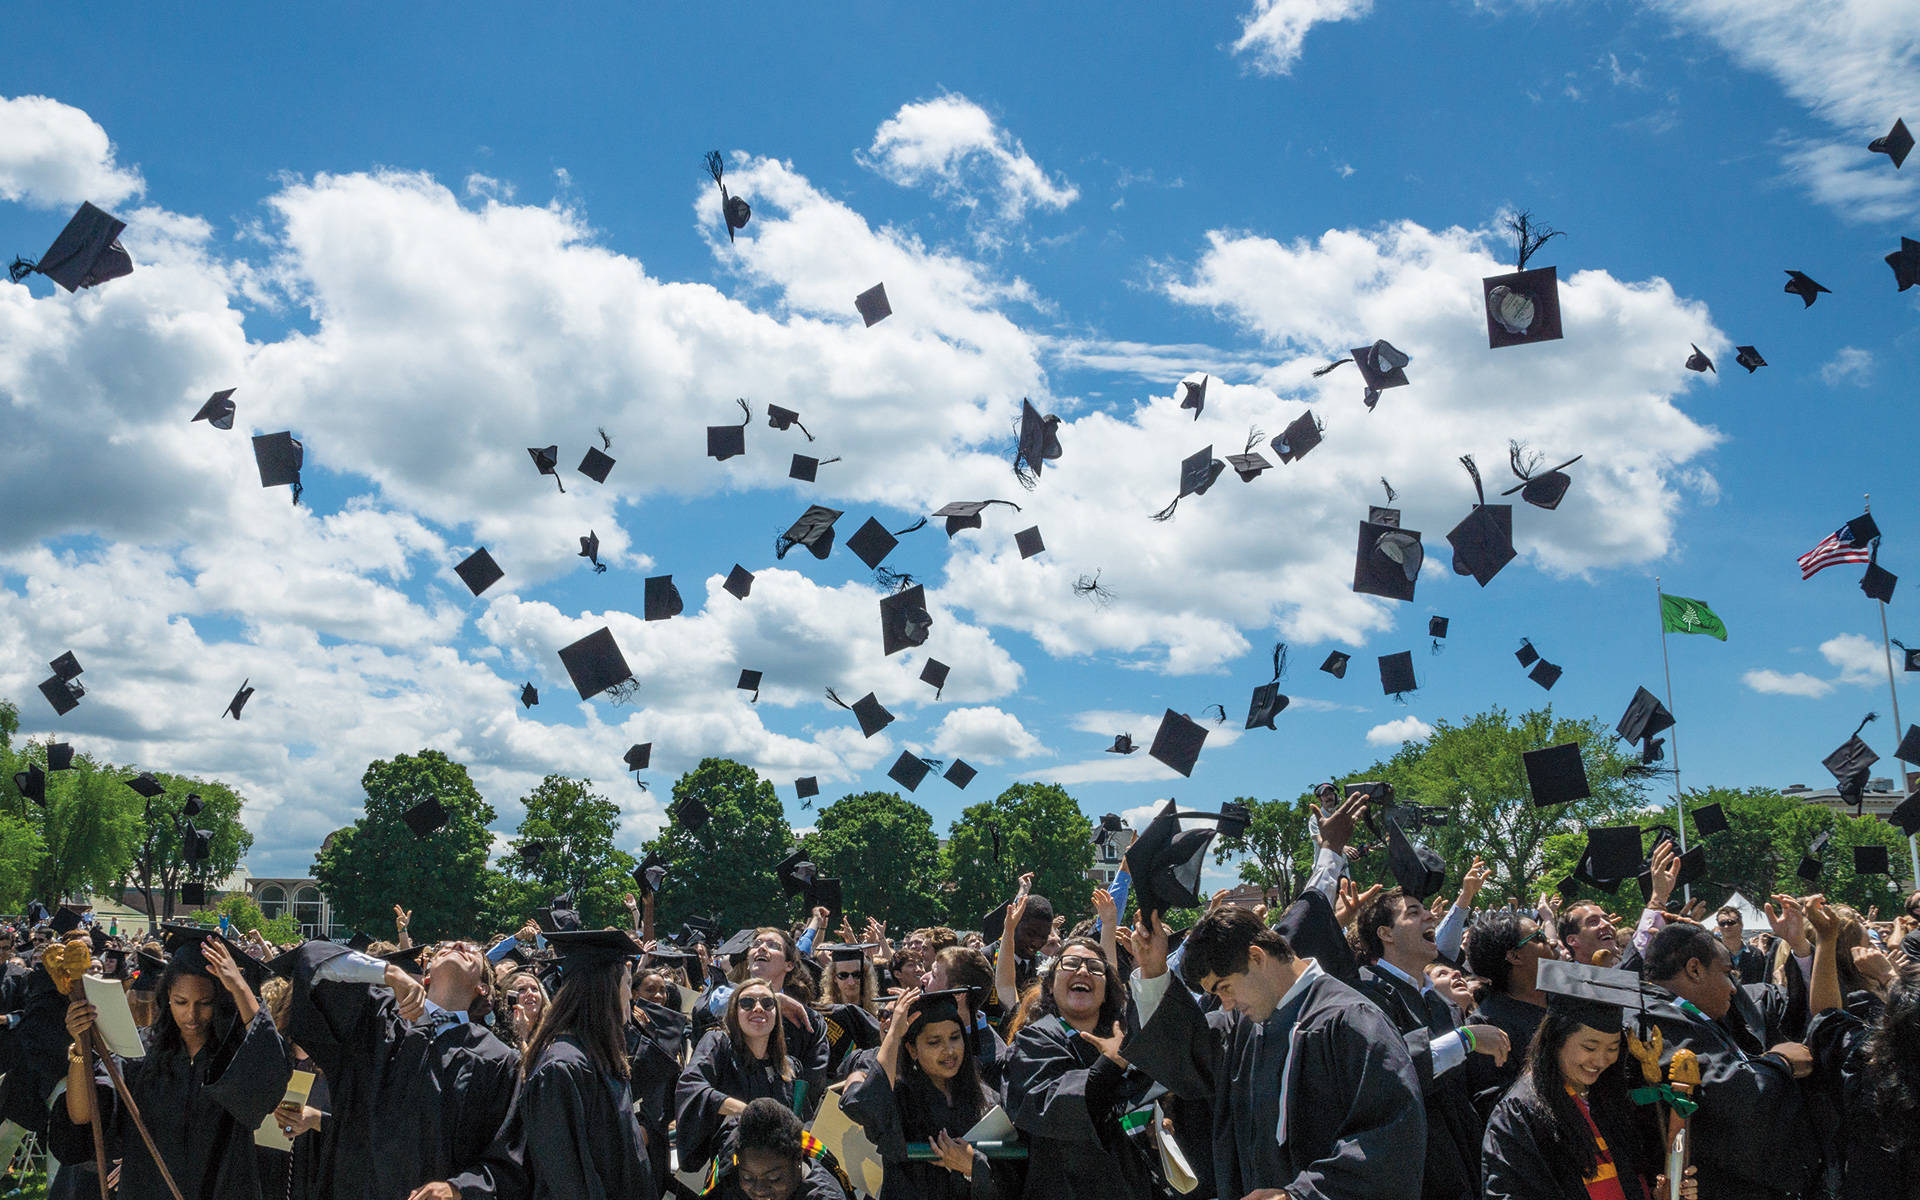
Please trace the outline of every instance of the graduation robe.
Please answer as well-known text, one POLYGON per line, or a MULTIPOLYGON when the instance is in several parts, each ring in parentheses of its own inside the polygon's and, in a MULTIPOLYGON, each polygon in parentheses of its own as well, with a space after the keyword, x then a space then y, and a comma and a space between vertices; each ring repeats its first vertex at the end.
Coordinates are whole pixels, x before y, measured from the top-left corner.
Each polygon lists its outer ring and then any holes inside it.
POLYGON ((634 1102, 627 1081, 601 1073, 573 1036, 556 1037, 527 1068, 518 1106, 515 1143, 522 1156, 528 1197, 532 1200, 657 1200, 659 1193, 634 1111, 634 1102))
POLYGON ((1006 1058, 1006 1111, 1031 1145, 1024 1196, 1055 1200, 1139 1200, 1156 1195, 1151 1168, 1143 1155, 1118 1125, 1121 1115, 1141 1102, 1151 1083, 1139 1070, 1122 1070, 1057 1016, 1040 1016, 1019 1031, 1006 1058))
POLYGON ((1370 965, 1361 969, 1361 991, 1378 1005, 1405 1039, 1420 1082, 1427 1121, 1426 1158, 1420 1195, 1426 1200, 1478 1200, 1481 1172, 1480 1153, 1485 1124, 1472 1104, 1465 1063, 1436 1079, 1430 1049, 1432 1038, 1444 1035, 1430 1027, 1423 993, 1386 971, 1370 965))
POLYGON ((1142 1027, 1138 1007, 1130 1006, 1131 1033, 1121 1054, 1169 1090, 1184 1105, 1211 1115, 1212 1162, 1216 1194, 1234 1200, 1261 1187, 1285 1188, 1298 1200, 1409 1200, 1420 1193, 1426 1121, 1417 1075, 1403 1038, 1372 1001, 1316 968, 1296 996, 1262 1023, 1231 1012, 1206 1017, 1176 978, 1142 1027))
MULTIPOLYGON (((0 1120, 10 1120, 36 1134, 46 1134, 49 1124, 48 1100, 67 1070, 67 1048, 72 1042, 63 1025, 68 1003, 44 968, 38 964, 15 985, 9 1027, 0 1033, 0 1097, 0 1120)), ((91 1162, 90 1148, 84 1157, 91 1162)))
POLYGON ((1497 1065, 1491 1056, 1470 1053, 1463 1068, 1465 1086, 1477 1112, 1485 1119, 1518 1078, 1525 1063, 1531 1042, 1546 1013, 1545 1007, 1522 1001, 1504 992, 1493 992, 1482 1000, 1468 1019, 1468 1023, 1491 1024, 1507 1034, 1511 1046, 1505 1063, 1497 1065))
POLYGON ((910 1161, 906 1155, 909 1141, 930 1141, 936 1129, 957 1139, 998 1100, 989 1094, 963 1113, 926 1079, 903 1076, 904 1087, 896 1092, 885 1071, 877 1066, 859 1083, 850 1085, 842 1095, 841 1109, 862 1127, 884 1162, 883 1182, 879 1200, 992 1200, 997 1194, 993 1164, 978 1151, 974 1151, 971 1181, 935 1162, 910 1161))
MULTIPOLYGON (((767 1096, 794 1108, 797 1080, 782 1080, 774 1066, 765 1060, 742 1064, 725 1029, 710 1029, 701 1039, 676 1086, 674 1142, 682 1172, 699 1171, 719 1153, 736 1120, 721 1115, 721 1107, 728 1098, 747 1102, 767 1096)), ((789 1055, 788 1067, 798 1076, 798 1068, 789 1055)))
POLYGON ((680 1057, 685 1045, 687 1021, 682 1014, 636 999, 634 1005, 647 1019, 644 1026, 636 1017, 625 1028, 631 1087, 656 1189, 662 1196, 668 1193, 670 1176, 669 1149, 669 1127, 674 1111, 674 1096, 680 1073, 680 1057))
POLYGON ((821 1014, 829 1052, 826 1068, 827 1079, 836 1081, 845 1076, 851 1056, 856 1051, 875 1048, 881 1043, 883 1031, 879 1019, 857 1004, 832 1005, 821 1014))
POLYGON ((1871 1028, 1854 1013, 1843 1009, 1823 1011, 1812 1018, 1807 1041, 1815 1056, 1815 1072, 1811 1080, 1840 1117, 1834 1150, 1839 1169, 1838 1200, 1909 1200, 1920 1195, 1920 1153, 1896 1154, 1887 1144, 1870 1089, 1864 1042, 1871 1028))
POLYGON ((326 1161, 320 1166, 321 1193, 331 1200, 399 1200, 424 1183, 447 1180, 467 1200, 512 1193, 518 1167, 504 1137, 517 1087, 519 1055, 482 1026, 461 1023, 440 1033, 400 1017, 390 990, 379 985, 312 981, 313 971, 346 949, 323 941, 308 941, 296 957, 289 1035, 318 1065, 327 1078, 334 1109, 325 1131, 326 1161))
MULTIPOLYGON (((1589 1200, 1589 1191, 1575 1162, 1540 1137, 1540 1114, 1531 1107, 1538 1102, 1531 1075, 1523 1076, 1492 1111, 1483 1143, 1484 1200, 1589 1200)), ((1635 1109, 1635 1126, 1607 1134, 1608 1149, 1627 1200, 1666 1200, 1649 1196, 1650 1184, 1662 1165, 1652 1160, 1658 1152, 1659 1136, 1651 1123, 1656 1119, 1650 1109, 1635 1109)), ((1638 1079, 1637 1064, 1632 1075, 1638 1079)))
MULTIPOLYGON (((253 1133, 283 1097, 291 1070, 288 1049, 264 1007, 249 1023, 239 1025, 190 1061, 184 1054, 116 1059, 129 1091, 185 1200, 259 1200, 263 1190, 253 1133)), ((96 1067, 95 1092, 108 1162, 121 1158, 120 1200, 170 1200, 171 1194, 104 1070, 96 1067)), ((72 1123, 60 1104, 48 1131, 56 1155, 66 1162, 92 1162, 92 1126, 72 1123)))

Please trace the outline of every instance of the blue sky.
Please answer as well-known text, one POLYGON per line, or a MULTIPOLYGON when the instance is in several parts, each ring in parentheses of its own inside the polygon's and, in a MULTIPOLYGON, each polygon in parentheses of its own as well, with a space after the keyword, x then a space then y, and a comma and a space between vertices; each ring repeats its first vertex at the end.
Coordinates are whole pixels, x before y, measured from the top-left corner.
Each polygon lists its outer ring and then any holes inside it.
MULTIPOLYGON (((1897 3, 1262 0, 1237 7, 1129 6, 1110 13, 842 5, 826 18, 789 9, 465 6, 456 17, 363 4, 288 15, 202 5, 186 18, 128 6, 92 26, 94 71, 42 54, 17 64, 0 104, 0 238, 37 253, 82 198, 123 216, 139 271, 82 296, 0 285, 0 682, 34 737, 56 732, 111 760, 230 779, 252 798, 256 872, 294 872, 353 810, 366 761, 436 745, 466 762, 510 829, 520 795, 546 771, 591 775, 626 806, 631 842, 655 829, 666 783, 708 752, 756 764, 805 823, 791 780, 817 774, 827 794, 878 786, 901 749, 970 760, 983 774, 965 794, 934 778, 916 794, 939 824, 1016 779, 1061 779, 1091 812, 1284 794, 1391 752, 1395 736, 1493 704, 1616 718, 1637 685, 1662 686, 1653 579, 1714 606, 1733 638, 1672 642, 1679 747, 1689 785, 1827 783, 1820 761, 1862 718, 1889 768, 1894 741, 1875 610, 1844 566, 1802 584, 1792 561, 1872 497, 1889 569, 1911 576, 1913 306, 1880 259, 1920 228, 1920 176, 1864 149, 1900 115, 1920 122, 1920 14, 1897 3), (848 553, 772 561, 772 536, 812 501, 901 528, 949 499, 1015 498, 976 535, 911 534, 891 560, 929 584, 936 628, 925 650, 882 659, 872 579, 848 553), (1509 437, 1579 463, 1560 509, 1515 511, 1520 557, 1484 590, 1449 572, 1443 537, 1474 500, 1459 454, 1504 489, 1509 437), (1478 279, 1511 261, 1499 222, 1520 208, 1565 231, 1534 259, 1559 266, 1566 340, 1490 352, 1480 330, 1478 279), (1351 595, 1353 532, 1387 476, 1432 552, 1411 605, 1351 595), (1328 426, 1322 448, 1247 485, 1231 476, 1155 525, 1188 453, 1238 451, 1251 424, 1272 435, 1310 406, 1328 426), (644 685, 638 705, 577 702, 554 650, 609 623, 644 685), (1123 729, 1145 744, 1162 709, 1226 708, 1192 779, 1101 751, 1123 729), (1022 396, 1062 418, 1063 457, 1027 495, 1005 459, 1022 396), (1352 367, 1315 380, 1311 369, 1377 337, 1409 352, 1412 383, 1365 411, 1352 367), (819 443, 752 422, 745 459, 706 460, 702 427, 735 420, 734 396, 797 408, 819 443), (244 437, 288 428, 308 447, 304 505, 259 488, 244 437), (604 425, 619 463, 605 488, 568 471, 565 497, 530 469, 523 447, 557 442, 568 469, 604 425), (1292 647, 1279 732, 1237 730, 1276 640, 1292 647), (57 720, 32 688, 67 647, 88 666, 86 703, 57 720), (718 147, 755 217, 730 247, 701 156, 718 147), (902 720, 870 742, 822 694, 877 691, 902 720), (1421 687, 1401 706, 1379 694, 1373 656, 1413 648, 1421 687), (638 620, 642 580, 673 572, 688 612, 665 625, 638 620), (476 600, 449 567, 484 543, 509 576, 476 600), (1567 672, 1549 698, 1512 660, 1522 636, 1567 672), (221 387, 239 388, 230 434, 185 419, 221 387), (884 279, 896 315, 863 330, 851 297, 884 279), (654 794, 620 777, 620 752, 652 740, 654 794), (764 574, 746 605, 716 589, 734 561, 764 574), (1832 288, 1811 310, 1780 290, 1790 267, 1832 288), (832 457, 813 488, 784 478, 796 450, 832 457), (1176 407, 1181 378, 1214 378, 1200 420, 1176 407), (916 678, 927 652, 956 668, 940 702, 916 678), (1104 609, 1072 596, 1072 580, 1097 570, 1116 596, 1104 609), (243 677, 260 689, 240 724, 214 717, 243 677), (596 576, 571 552, 592 528, 612 569, 596 576), (1011 535, 1037 522, 1050 549, 1023 563, 1011 535), (732 692, 740 667, 767 672, 758 706, 732 692), (1312 669, 1335 647, 1356 656, 1344 682, 1312 669), (1427 654, 1426 617, 1452 618, 1444 654, 1427 654), (1689 342, 1716 358, 1720 375, 1685 372, 1689 342), (1749 377, 1732 347, 1752 343, 1772 365, 1749 377)), ((18 45, 71 41, 62 5, 15 7, 18 45)), ((1895 638, 1920 639, 1903 591, 1888 612, 1895 638)))

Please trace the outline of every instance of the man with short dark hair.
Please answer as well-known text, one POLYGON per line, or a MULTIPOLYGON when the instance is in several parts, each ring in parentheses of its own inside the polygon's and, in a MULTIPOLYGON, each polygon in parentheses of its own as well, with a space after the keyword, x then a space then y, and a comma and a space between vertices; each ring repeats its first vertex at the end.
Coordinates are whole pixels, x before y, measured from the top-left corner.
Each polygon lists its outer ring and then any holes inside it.
POLYGON ((1469 1017, 1469 1022, 1496 1026, 1508 1036, 1510 1051, 1503 1064, 1483 1055, 1471 1056, 1466 1066, 1466 1084, 1483 1121, 1521 1072, 1528 1047, 1546 1011, 1544 994, 1537 985, 1538 963, 1553 956, 1544 932, 1534 914, 1500 910, 1481 915, 1473 925, 1466 945, 1471 972, 1488 980, 1491 988, 1469 1017))
POLYGON ((1766 956, 1756 947, 1745 943, 1743 917, 1738 909, 1730 905, 1719 909, 1715 915, 1715 926, 1718 937, 1728 950, 1733 961, 1738 981, 1743 985, 1766 983, 1766 956))
POLYGON ((1612 919, 1603 906, 1591 901, 1579 901, 1563 909, 1557 923, 1556 934, 1574 962, 1639 971, 1646 944, 1666 923, 1665 907, 1681 871, 1680 857, 1669 841, 1663 840, 1655 845, 1649 868, 1650 883, 1648 900, 1630 941, 1622 946, 1612 919))

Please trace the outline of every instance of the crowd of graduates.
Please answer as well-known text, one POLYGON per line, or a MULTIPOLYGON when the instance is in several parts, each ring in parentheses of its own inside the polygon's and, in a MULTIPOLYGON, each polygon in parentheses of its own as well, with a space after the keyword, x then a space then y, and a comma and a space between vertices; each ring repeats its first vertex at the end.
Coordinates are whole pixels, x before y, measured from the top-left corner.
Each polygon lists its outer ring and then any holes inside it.
POLYGON ((1299 894, 1273 910, 1198 896, 1197 815, 1166 808, 1133 844, 1112 887, 1093 887, 1094 918, 1070 928, 1027 883, 977 931, 888 929, 882 919, 816 907, 804 927, 655 929, 661 872, 639 873, 626 928, 584 929, 565 896, 514 932, 419 946, 397 904, 395 940, 268 945, 259 935, 166 924, 147 938, 115 938, 67 906, 14 919, 0 946, 0 1113, 18 1162, 45 1155, 57 1200, 314 1200, 649 1199, 666 1196, 1145 1200, 1158 1197, 1599 1200, 1920 1196, 1920 892, 1889 922, 1813 896, 1772 896, 1764 932, 1675 893, 1681 858, 1664 844, 1651 856, 1646 910, 1630 929, 1600 905, 1544 895, 1537 908, 1479 905, 1484 866, 1466 865, 1450 904, 1436 900, 1448 872, 1421 857, 1395 859, 1396 886, 1357 890, 1347 871, 1371 797, 1326 789, 1315 807, 1316 860, 1299 894), (1175 931, 1165 915, 1197 902, 1204 915, 1175 931))

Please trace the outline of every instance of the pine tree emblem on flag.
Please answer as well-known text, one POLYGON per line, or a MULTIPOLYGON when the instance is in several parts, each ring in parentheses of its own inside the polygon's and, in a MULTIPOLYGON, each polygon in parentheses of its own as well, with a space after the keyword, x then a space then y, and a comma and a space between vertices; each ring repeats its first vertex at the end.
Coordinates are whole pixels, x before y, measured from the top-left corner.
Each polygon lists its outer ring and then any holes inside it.
POLYGON ((1663 632, 1709 635, 1723 641, 1727 641, 1727 630, 1722 620, 1703 602, 1662 592, 1660 599, 1663 632))

